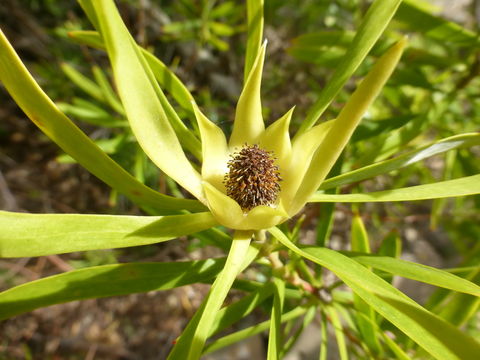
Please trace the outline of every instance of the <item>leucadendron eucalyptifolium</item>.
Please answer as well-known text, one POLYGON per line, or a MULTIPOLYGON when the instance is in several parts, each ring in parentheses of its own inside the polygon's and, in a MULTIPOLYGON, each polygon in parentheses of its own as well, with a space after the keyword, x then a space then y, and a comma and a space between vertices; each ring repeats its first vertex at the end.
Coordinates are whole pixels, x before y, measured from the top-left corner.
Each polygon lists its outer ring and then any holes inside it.
MULTIPOLYGON (((384 55, 363 81, 339 115, 337 119, 325 122, 312 128, 292 141, 289 135, 289 125, 293 108, 266 128, 262 117, 260 93, 261 78, 266 48, 266 43, 261 47, 237 104, 233 131, 228 141, 222 130, 204 116, 193 101, 192 102, 201 133, 203 159, 201 180, 205 195, 206 204, 219 223, 232 229, 251 230, 260 230, 279 224, 295 214, 302 208, 324 179, 343 149, 350 136, 371 103, 375 98, 397 64, 405 44, 405 40, 401 40, 384 55), (244 207, 227 194, 225 180, 232 169, 227 166, 229 162, 238 158, 238 152, 243 149, 246 153, 252 146, 256 146, 274 159, 281 178, 277 200, 270 203, 244 207)), ((252 197, 249 192, 259 193, 258 197, 262 198, 261 186, 271 187, 269 181, 263 179, 262 174, 266 169, 260 164, 251 164, 255 171, 245 171, 245 177, 259 178, 257 183, 254 179, 240 179, 237 184, 239 192, 244 192, 246 196, 252 197)), ((251 162, 259 161, 258 157, 252 156, 251 162)))
POLYGON ((300 134, 292 141, 289 135, 289 125, 293 109, 266 128, 262 114, 261 97, 261 80, 267 45, 266 41, 257 48, 255 59, 247 77, 236 107, 232 134, 228 138, 219 127, 205 117, 192 98, 191 103, 200 130, 202 158, 201 173, 197 171, 185 154, 180 141, 167 116, 168 104, 161 100, 163 94, 138 48, 111 1, 93 2, 101 32, 112 66, 120 97, 133 132, 145 152, 158 167, 206 206, 221 225, 236 230, 261 230, 280 224, 300 211, 320 185, 339 156, 362 117, 377 96, 398 62, 406 43, 405 39, 400 40, 383 55, 358 87, 336 119, 322 123, 300 134), (263 155, 264 161, 272 160, 279 173, 279 190, 269 196, 270 202, 264 199, 269 190, 261 187, 276 188, 275 184, 265 180, 264 172, 269 170, 254 162, 262 161, 258 156, 245 157, 241 167, 248 167, 249 158, 252 166, 237 183, 237 189, 231 181, 226 187, 231 169, 229 165, 242 150, 249 154, 251 147, 256 147, 263 155), (252 198, 242 205, 237 202, 243 195, 252 198))

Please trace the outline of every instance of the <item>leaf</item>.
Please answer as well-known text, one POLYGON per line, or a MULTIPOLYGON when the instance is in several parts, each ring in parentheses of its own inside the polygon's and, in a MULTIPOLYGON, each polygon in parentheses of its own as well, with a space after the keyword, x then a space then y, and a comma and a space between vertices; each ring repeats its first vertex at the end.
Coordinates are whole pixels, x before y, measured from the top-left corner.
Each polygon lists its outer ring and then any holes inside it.
POLYGON ((351 45, 336 68, 334 73, 309 111, 296 136, 298 136, 313 126, 318 120, 322 114, 365 58, 370 50, 379 38, 390 21, 402 0, 376 0, 369 8, 361 24, 358 29, 351 45))
MULTIPOLYGON (((381 350, 379 341, 378 341, 376 329, 372 325, 375 321, 375 314, 372 308, 361 299, 358 295, 354 294, 354 306, 357 310, 356 316, 356 320, 361 337, 365 343, 374 354, 379 354, 381 350), (363 318, 362 316, 358 316, 359 312, 368 319, 363 318)), ((370 245, 368 235, 362 220, 358 213, 355 213, 352 220, 351 231, 351 247, 352 251, 370 253, 370 245)))
POLYGON ((367 75, 360 83, 357 88, 339 114, 337 118, 333 122, 327 136, 319 145, 302 180, 302 183, 297 192, 293 201, 291 213, 297 213, 304 205, 313 192, 317 190, 336 162, 351 136, 356 127, 370 106, 379 94, 385 83, 392 73, 399 60, 406 45, 406 38, 403 38, 389 49, 376 63, 367 75))
MULTIPOLYGON (((191 103, 193 97, 187 88, 177 76, 159 59, 151 53, 144 49, 140 48, 155 77, 162 88, 169 92, 182 108, 191 113, 191 103)), ((79 43, 82 44, 101 49, 105 49, 105 46, 98 32, 94 31, 72 31, 68 33, 70 38, 79 43)))
POLYGON ((475 175, 457 179, 428 184, 390 190, 359 194, 338 195, 332 194, 323 194, 320 192, 315 193, 309 200, 311 202, 379 202, 402 201, 413 201, 452 197, 458 197, 462 196, 475 195, 480 193, 480 175, 475 175))
POLYGON ((205 203, 200 175, 188 160, 172 127, 166 113, 168 111, 162 103, 154 83, 153 75, 148 67, 144 58, 125 26, 112 0, 102 0, 93 2, 95 9, 112 67, 117 88, 134 135, 149 158, 164 172, 201 201, 205 203))
POLYGON ((394 158, 387 160, 361 168, 326 180, 321 184, 320 189, 324 190, 356 182, 406 167, 431 156, 443 153, 454 149, 480 145, 480 134, 476 133, 468 133, 445 138, 434 142, 394 158))
POLYGON ((480 44, 477 34, 455 23, 433 15, 420 7, 416 1, 412 0, 405 0, 398 9, 395 19, 407 25, 412 30, 417 31, 424 36, 439 40, 442 44, 447 43, 451 43, 464 46, 474 46, 478 47, 480 44))
POLYGON ((320 341, 320 351, 319 359, 322 360, 327 360, 328 350, 328 339, 327 326, 328 328, 327 320, 325 314, 321 313, 320 326, 320 330, 321 334, 320 341))
POLYGON ((203 179, 211 184, 218 189, 222 189, 225 175, 225 168, 229 158, 229 151, 226 138, 221 128, 220 128, 206 117, 199 109, 196 103, 192 102, 192 105, 200 132, 202 143, 202 156, 203 160, 201 170, 203 179))
POLYGON ((285 292, 285 282, 279 278, 273 277, 274 290, 273 307, 272 306, 269 336, 267 354, 267 360, 275 360, 280 359, 280 354, 282 346, 281 316, 283 312, 283 307, 285 292))
POLYGON ((38 308, 71 301, 124 295, 159 290, 164 290, 198 282, 206 281, 213 278, 222 268, 226 258, 220 258, 200 261, 164 263, 133 263, 98 266, 75 270, 26 283, 7 290, 0 293, 0 320, 31 311, 38 308))
POLYGON ((134 202, 145 207, 152 208, 162 214, 167 214, 177 210, 203 211, 205 207, 195 200, 178 199, 158 193, 142 184, 129 174, 96 146, 92 141, 61 112, 41 89, 20 60, 8 41, 0 30, 0 80, 20 107, 33 122, 49 137, 80 164, 93 174, 113 188, 124 194, 134 202))
POLYGON ((59 110, 72 117, 90 124, 106 127, 128 127, 128 123, 124 120, 120 120, 113 117, 110 113, 95 105, 84 101, 78 101, 81 99, 74 99, 74 105, 69 104, 65 103, 58 103, 56 104, 59 110))
POLYGON ((151 53, 144 49, 140 48, 157 81, 158 81, 162 88, 169 92, 181 107, 191 113, 191 101, 194 99, 190 92, 180 79, 161 61, 151 53))
MULTIPOLYGON (((402 242, 401 238, 397 232, 397 231, 393 230, 383 238, 383 239, 378 250, 378 256, 384 256, 394 258, 399 258, 402 253, 402 242)), ((392 283, 393 279, 392 275, 379 270, 373 271, 378 275, 382 277, 386 282, 392 283)))
MULTIPOLYGON (((268 320, 258 324, 236 332, 232 334, 223 337, 215 341, 206 347, 203 354, 207 354, 215 351, 222 348, 238 342, 242 340, 260 333, 268 329, 270 325, 270 320, 268 320)), ((282 315, 281 320, 282 323, 292 320, 304 314, 308 311, 308 308, 302 307, 300 306, 282 315)))
POLYGON ((252 68, 241 93, 236 107, 235 118, 232 133, 229 140, 229 145, 232 149, 243 146, 246 142, 251 145, 257 142, 260 136, 265 129, 264 122, 262 114, 261 97, 260 91, 261 87, 261 81, 266 49, 266 42, 259 50, 257 57, 254 62, 252 68))
POLYGON ((244 82, 246 82, 252 68, 257 57, 263 38, 264 15, 263 14, 264 0, 247 0, 246 4, 247 8, 247 39, 244 74, 244 82))
POLYGON ((437 359, 450 359, 475 360, 480 352, 480 344, 473 339, 442 319, 426 310, 395 288, 355 261, 335 251, 325 248, 311 248, 304 250, 298 248, 277 228, 270 228, 268 231, 285 246, 296 253, 330 270, 376 311, 398 328, 437 359))
MULTIPOLYGON (((476 314, 480 306, 480 294, 475 297, 470 295, 457 293, 453 295, 446 305, 440 312, 439 315, 447 321, 457 326, 462 326, 476 314)), ((480 269, 478 268, 469 274, 472 283, 480 284, 480 269)))
POLYGON ((248 258, 249 246, 252 232, 244 231, 237 231, 234 236, 230 250, 224 267, 222 271, 218 276, 213 284, 207 297, 202 304, 181 335, 168 357, 169 360, 188 360, 199 359, 206 340, 209 335, 217 313, 220 309, 236 277, 243 268, 254 258, 248 258), (249 260, 245 266, 245 259, 249 260))
MULTIPOLYGON (((447 199, 434 199, 431 209, 430 220, 430 228, 435 231, 441 218, 448 201, 447 199)), ((444 155, 444 167, 442 176, 441 180, 451 180, 454 176, 454 171, 455 165, 457 161, 457 151, 451 151, 444 155)))
POLYGON ((85 76, 70 65, 66 63, 62 63, 61 66, 62 70, 72 82, 85 92, 94 98, 98 100, 103 101, 104 97, 102 90, 97 84, 85 76))
MULTIPOLYGON (((166 118, 173 129, 178 138, 169 137, 169 145, 173 145, 173 147, 167 147, 182 158, 181 154, 175 147, 179 140, 182 146, 183 146, 193 154, 197 159, 201 159, 201 146, 200 142, 196 137, 193 132, 190 131, 182 121, 155 80, 156 75, 162 81, 168 82, 171 80, 178 80, 173 82, 175 91, 179 90, 184 91, 189 95, 188 91, 178 79, 172 73, 167 71, 165 65, 158 59, 136 44, 126 28, 122 22, 118 12, 116 19, 121 21, 116 24, 124 27, 124 34, 130 39, 131 47, 129 48, 122 48, 123 41, 127 39, 120 40, 120 36, 113 37, 115 40, 119 40, 116 45, 119 45, 120 53, 125 55, 129 53, 129 49, 133 49, 138 57, 139 63, 143 68, 144 72, 150 83, 160 103, 160 107, 163 112, 162 116, 166 118), (146 58, 150 58, 150 63, 156 71, 155 75, 146 58)), ((134 67, 130 68, 129 65, 133 65, 128 62, 135 59, 135 57, 131 57, 127 56, 122 57, 126 62, 122 64, 126 65, 125 68, 131 70, 131 75, 141 84, 144 79, 138 78, 135 76, 143 73, 137 73, 134 67)), ((144 105, 150 104, 154 108, 145 108, 143 114, 152 109, 154 113, 158 111, 158 107, 155 111, 155 109, 158 105, 154 98, 150 101, 146 101, 144 105)), ((135 96, 126 97, 133 103, 138 102, 141 98, 141 94, 136 93, 137 95, 137 101, 135 101, 135 96)), ((91 0, 83 0, 84 5, 88 3, 88 6, 95 8, 91 0)), ((184 161, 183 166, 184 166, 183 171, 189 166, 184 161)), ((165 121, 160 121, 158 125, 165 125, 165 121)), ((97 30, 101 28, 101 21, 99 21, 100 26, 96 25, 97 30)), ((115 6, 111 6, 110 11, 115 11, 115 6)), ((97 20, 106 18, 103 16, 97 17, 97 20)), ((123 65, 115 63, 115 61, 110 61, 120 67, 123 65)), ((142 113, 142 108, 137 108, 138 112, 142 113)), ((143 91, 148 91, 152 89, 144 88, 143 91)), ((193 178, 189 179, 184 179, 184 181, 193 180, 193 178)), ((121 86, 119 90, 121 96, 122 91, 121 86)), ((157 157, 157 161, 160 161, 159 157, 157 157)), ((112 5, 111 0, 108 4, 112 5)), ((127 77, 125 73, 123 77, 127 77)), ((83 10, 86 10, 85 5, 83 10)), ((111 52, 109 49, 107 53, 111 52)), ((141 129, 146 127, 139 127, 141 129)))
POLYGON ((343 30, 338 31, 320 31, 311 33, 303 34, 297 37, 292 40, 292 48, 298 47, 305 48, 314 47, 318 48, 323 47, 339 46, 344 47, 350 46, 353 41, 355 34, 353 31, 343 30))
POLYGON ((75 30, 68 32, 68 37, 75 42, 82 45, 86 45, 94 48, 101 49, 106 49, 102 39, 97 31, 87 30, 75 30))
POLYGON ((299 338, 310 324, 315 319, 317 311, 316 307, 312 306, 308 310, 303 319, 300 325, 290 337, 284 344, 281 350, 280 358, 284 358, 285 354, 289 353, 291 349, 296 343, 299 338))
POLYGON ((93 66, 92 71, 96 81, 100 87, 106 104, 107 104, 115 111, 119 114, 124 116, 125 114, 123 107, 117 95, 113 89, 107 77, 101 69, 101 68, 97 66, 93 66))
POLYGON ((365 141, 366 140, 380 135, 389 133, 405 125, 419 116, 415 114, 409 114, 407 115, 403 115, 390 117, 385 119, 381 119, 377 120, 369 119, 370 121, 363 122, 359 124, 355 131, 352 135, 351 140, 353 142, 365 141))
POLYGON ((86 250, 118 248, 150 244, 169 240, 181 236, 204 230, 217 225, 210 212, 183 215, 163 216, 130 216, 108 215, 58 214, 29 214, 0 211, 0 257, 22 257, 39 256, 86 250))
POLYGON ((217 333, 243 318, 253 311, 260 304, 272 295, 273 291, 273 283, 267 283, 250 294, 244 297, 240 300, 230 305, 219 310, 212 325, 211 329, 210 336, 217 333))
POLYGON ((480 286, 446 271, 416 263, 390 257, 371 255, 357 255, 353 253, 351 254, 346 254, 363 265, 370 266, 385 272, 437 286, 473 295, 480 297, 480 286))
POLYGON ((331 322, 335 335, 337 343, 339 354, 341 360, 349 360, 345 337, 343 330, 343 327, 337 312, 335 308, 331 306, 327 306, 325 309, 325 312, 328 316, 331 322))
MULTIPOLYGON (((335 210, 335 203, 323 203, 319 205, 319 214, 317 222, 316 231, 316 245, 322 247, 326 246, 330 237, 333 226, 335 210)), ((341 155, 328 175, 336 176, 340 173, 344 162, 345 157, 341 155)), ((338 193, 339 189, 334 188, 326 191, 328 193, 334 194, 338 193)))

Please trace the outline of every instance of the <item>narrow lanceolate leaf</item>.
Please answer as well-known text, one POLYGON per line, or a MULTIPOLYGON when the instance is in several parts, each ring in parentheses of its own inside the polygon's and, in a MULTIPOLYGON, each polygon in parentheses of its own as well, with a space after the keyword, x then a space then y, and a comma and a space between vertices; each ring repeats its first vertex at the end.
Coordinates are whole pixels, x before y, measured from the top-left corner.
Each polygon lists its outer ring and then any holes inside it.
MULTIPOLYGON (((172 96, 182 108, 188 111, 191 111, 191 106, 190 102, 193 100, 193 97, 185 85, 163 62, 150 52, 144 49, 139 47, 154 75, 162 88, 172 95, 172 96)), ((72 31, 67 34, 71 39, 81 44, 100 49, 105 49, 104 43, 98 32, 94 31, 72 31)))
POLYGON ((409 29, 416 31, 427 37, 441 41, 443 43, 452 43, 458 45, 479 47, 480 43, 477 34, 467 29, 456 23, 446 20, 442 17, 433 15, 419 6, 419 2, 412 0, 405 0, 398 10, 395 19, 407 25, 409 29))
POLYGON ((227 170, 227 164, 229 157, 229 152, 226 138, 222 130, 217 125, 212 122, 201 112, 196 103, 192 102, 192 104, 199 128, 202 141, 202 155, 203 159, 202 168, 202 178, 207 181, 218 189, 222 189, 222 186, 225 174, 227 170))
MULTIPOLYGON (((381 351, 380 344, 377 337, 377 330, 371 325, 375 323, 375 314, 372 308, 361 299, 358 295, 354 294, 354 307, 357 309, 356 318, 360 334, 372 353, 377 354, 381 351), (358 315, 364 315, 365 317, 360 316, 358 315)), ((370 253, 370 245, 368 236, 363 222, 359 214, 355 214, 352 220, 351 231, 351 250, 359 252, 370 253)))
POLYGON ((363 265, 370 266, 374 268, 391 274, 396 275, 437 286, 464 293, 480 297, 480 287, 474 283, 451 273, 443 270, 395 258, 382 256, 370 255, 358 255, 354 253, 345 254, 363 265))
POLYGON ((98 85, 100 86, 105 103, 109 105, 113 110, 120 114, 124 116, 125 115, 123 107, 117 95, 111 85, 107 77, 100 67, 96 66, 92 66, 92 72, 98 85))
POLYGON ((343 150, 355 129, 366 112, 378 95, 393 71, 400 58, 407 41, 403 38, 388 50, 377 62, 372 69, 359 85, 337 117, 329 131, 327 136, 317 149, 293 201, 292 210, 294 213, 303 207, 308 198, 317 190, 333 166, 343 150))
MULTIPOLYGON (((222 348, 238 342, 249 337, 256 335, 268 329, 270 325, 270 320, 268 320, 263 322, 239 331, 229 335, 223 337, 215 341, 209 345, 205 349, 204 354, 210 353, 222 348)), ((299 306, 292 310, 287 313, 283 314, 281 318, 281 322, 284 323, 292 320, 301 316, 307 312, 310 308, 299 306)))
MULTIPOLYGON (((252 232, 244 231, 237 231, 234 236, 230 250, 223 270, 218 276, 213 284, 207 297, 178 340, 168 358, 170 360, 192 360, 200 358, 206 340, 210 332, 216 316, 222 305, 237 275, 245 267, 245 261, 248 257, 249 246, 252 232)), ((251 257, 250 261, 254 260, 251 257)))
POLYGON ((475 175, 457 179, 397 189, 369 193, 340 195, 330 194, 324 194, 320 192, 315 193, 309 200, 311 202, 379 202, 402 201, 411 201, 432 199, 464 196, 480 194, 480 175, 475 175))
POLYGON ((111 159, 62 113, 41 89, 25 67, 1 31, 0 32, 0 80, 20 107, 33 122, 49 137, 86 169, 113 188, 124 194, 137 204, 153 208, 162 213, 166 213, 176 210, 186 209, 195 212, 206 208, 196 201, 175 198, 163 195, 143 185, 111 159))
POLYGON ((264 0, 247 0, 247 39, 244 74, 244 81, 246 81, 255 61, 263 39, 263 34, 264 18, 263 14, 264 0))
POLYGON ((319 360, 327 360, 328 350, 328 341, 327 324, 327 320, 325 314, 321 314, 320 325, 320 351, 319 360))
POLYGON ((480 134, 476 133, 468 133, 445 138, 424 146, 394 158, 364 167, 326 180, 321 184, 320 189, 324 190, 356 182, 406 167, 431 156, 443 153, 454 149, 480 145, 480 134))
POLYGON ((271 313, 271 320, 270 325, 268 346, 267 355, 267 360, 275 360, 280 359, 280 355, 282 344, 283 346, 282 340, 281 317, 282 316, 284 299, 285 293, 285 282, 278 278, 273 278, 274 288, 274 294, 273 305, 271 313))
POLYGON ((251 71, 248 77, 238 101, 236 108, 235 119, 231 136, 229 142, 230 148, 240 147, 247 143, 251 145, 257 142, 258 138, 265 129, 262 113, 260 88, 266 49, 266 42, 259 50, 251 71))
POLYGON ((376 311, 398 328, 437 359, 476 360, 480 351, 480 344, 472 338, 437 316, 429 312, 401 292, 355 261, 335 251, 325 248, 310 248, 304 251, 295 245, 277 228, 272 228, 268 230, 286 247, 300 255, 330 270, 376 311))
POLYGON ((402 0, 376 0, 370 7, 355 36, 352 43, 336 69, 332 77, 329 81, 308 113, 297 134, 300 135, 314 125, 347 81, 353 74, 381 35, 395 13, 402 0))
POLYGON ((248 315, 264 301, 272 295, 274 287, 273 288, 273 283, 267 283, 255 291, 236 302, 228 306, 221 309, 217 314, 214 322, 211 328, 210 336, 217 333, 240 320, 248 315))
POLYGON ((346 341, 344 333, 342 324, 336 310, 333 306, 327 306, 325 310, 326 314, 330 321, 334 330, 335 335, 338 349, 341 360, 347 360, 349 359, 346 345, 346 341))
POLYGON ((102 215, 64 214, 33 214, 17 213, 0 211, 0 257, 25 257, 49 255, 78 251, 127 247, 150 244, 169 240, 181 236, 208 229, 217 225, 210 212, 183 215, 163 216, 124 216, 102 215))
POLYGON ((137 263, 117 264, 92 267, 71 271, 23 284, 7 290, 0 293, 0 320, 4 319, 42 307, 78 300, 116 296, 159 290, 165 290, 193 283, 208 281, 216 275, 222 268, 225 262, 225 258, 219 258, 200 261, 165 263, 137 263))
POLYGON ((81 89, 94 98, 98 100, 103 101, 104 97, 102 90, 99 85, 98 85, 87 77, 85 76, 70 65, 66 63, 62 63, 61 67, 63 71, 72 82, 81 89))
POLYGON ((140 145, 146 153, 158 167, 201 201, 204 201, 200 175, 193 167, 186 157, 178 139, 166 115, 166 109, 162 106, 152 81, 153 76, 148 66, 144 66, 145 60, 124 24, 112 0, 101 0, 93 3, 99 21, 102 34, 112 66, 119 94, 132 129, 140 145))
MULTIPOLYGON (((461 294, 454 294, 448 301, 438 314, 447 321, 457 326, 462 326, 475 315, 480 307, 480 296, 475 297, 471 295, 461 294)), ((472 283, 480 284, 480 267, 470 273, 468 277, 472 283)))

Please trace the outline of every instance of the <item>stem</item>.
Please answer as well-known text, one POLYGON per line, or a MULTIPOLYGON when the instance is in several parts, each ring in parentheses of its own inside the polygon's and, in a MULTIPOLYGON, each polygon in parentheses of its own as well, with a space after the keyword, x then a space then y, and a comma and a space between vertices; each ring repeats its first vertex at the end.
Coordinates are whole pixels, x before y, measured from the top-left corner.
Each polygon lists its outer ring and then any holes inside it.
POLYGON ((195 360, 199 359, 216 315, 223 303, 238 273, 243 269, 245 260, 249 247, 251 238, 253 233, 249 231, 236 231, 234 235, 231 247, 224 268, 213 284, 209 293, 206 299, 199 310, 185 330, 168 359, 182 359, 195 360), (186 348, 189 356, 184 357, 186 348))

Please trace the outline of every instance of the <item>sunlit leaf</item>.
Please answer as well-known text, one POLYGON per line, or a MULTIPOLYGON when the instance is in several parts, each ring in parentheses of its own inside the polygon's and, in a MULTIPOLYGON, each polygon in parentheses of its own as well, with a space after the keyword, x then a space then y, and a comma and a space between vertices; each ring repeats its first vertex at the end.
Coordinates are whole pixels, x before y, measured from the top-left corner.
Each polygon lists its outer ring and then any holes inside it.
POLYGON ((17 286, 0 293, 0 320, 4 319, 42 307, 77 300, 125 295, 135 293, 169 289, 193 283, 206 281, 212 278, 222 269, 225 259, 220 258, 200 261, 164 263, 133 263, 106 265, 75 270, 41 279, 17 286))
POLYGON ((263 12, 264 0, 247 0, 246 4, 247 8, 247 39, 244 74, 244 81, 246 82, 259 51, 263 38, 263 31, 264 21, 263 12))
MULTIPOLYGON (((211 344, 206 347, 204 351, 204 355, 210 353, 222 348, 230 345, 239 341, 258 334, 268 329, 270 325, 270 320, 268 320, 263 322, 223 337, 215 341, 211 344)), ((299 317, 306 313, 309 309, 305 307, 296 307, 296 308, 282 315, 281 320, 282 323, 286 322, 299 317)))
POLYGON ((394 158, 371 165, 327 179, 321 184, 320 189, 323 190, 360 181, 366 179, 400 169, 420 161, 431 156, 449 151, 454 149, 480 145, 480 134, 476 133, 468 133, 445 138, 406 153, 394 158))
POLYGON ((272 228, 268 230, 286 247, 298 254, 330 270, 376 311, 397 327, 437 359, 469 359, 474 360, 480 352, 480 344, 473 339, 442 319, 426 310, 401 292, 355 261, 335 251, 325 248, 311 248, 303 250, 294 245, 278 228, 272 228))
POLYGON ((317 190, 339 157, 356 127, 378 95, 399 61, 407 40, 403 38, 389 49, 376 63, 367 75, 360 83, 357 88, 341 111, 328 132, 328 136, 319 145, 303 178, 302 183, 297 192, 292 202, 291 211, 295 213, 302 208, 313 192, 317 190))
POLYGON ((88 250, 126 247, 150 244, 169 240, 181 236, 204 230, 217 225, 210 212, 183 215, 163 216, 128 216, 106 215, 62 214, 35 214, 17 213, 0 211, 0 257, 23 257, 38 256, 88 250))
POLYGON ((93 3, 111 63, 118 91, 133 132, 142 148, 152 161, 164 172, 175 180, 198 199, 204 201, 200 175, 193 167, 186 157, 166 114, 167 110, 159 97, 161 90, 156 88, 152 73, 138 47, 132 38, 122 20, 112 0, 101 0, 93 3))
POLYGON ((323 89, 316 101, 309 111, 297 134, 299 135, 314 125, 331 102, 365 58, 370 50, 381 35, 395 13, 402 0, 376 0, 370 7, 358 29, 351 45, 342 59, 336 68, 334 73, 331 78, 323 89))
POLYGON ((324 194, 320 192, 315 193, 310 199, 310 202, 378 202, 401 201, 411 201, 464 196, 480 194, 480 175, 473 175, 466 177, 452 180, 397 189, 358 194, 337 194, 324 194))
POLYGON ((124 194, 138 204, 152 208, 163 214, 176 210, 186 209, 195 212, 206 208, 196 201, 175 198, 163 195, 147 187, 139 182, 122 168, 103 152, 77 127, 62 113, 58 109, 51 100, 40 88, 18 57, 14 50, 0 30, 0 80, 26 115, 49 137, 86 169, 113 188, 124 194))

